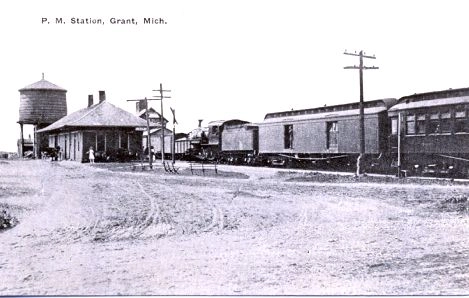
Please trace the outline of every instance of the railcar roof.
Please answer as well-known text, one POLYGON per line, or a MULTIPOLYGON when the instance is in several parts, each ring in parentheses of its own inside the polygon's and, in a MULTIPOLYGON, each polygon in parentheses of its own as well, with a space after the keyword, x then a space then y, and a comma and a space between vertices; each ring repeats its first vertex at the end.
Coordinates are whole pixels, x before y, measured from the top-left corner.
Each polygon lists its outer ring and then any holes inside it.
POLYGON ((450 105, 465 104, 469 103, 469 96, 463 96, 461 97, 457 97, 437 99, 421 101, 413 102, 407 102, 405 101, 397 104, 388 110, 391 112, 412 109, 431 107, 450 105))
POLYGON ((248 123, 241 123, 231 124, 225 125, 225 130, 235 129, 244 128, 249 129, 253 129, 259 126, 257 125, 259 124, 252 123, 246 122, 248 123))
POLYGON ((469 88, 460 88, 456 89, 451 89, 421 93, 405 96, 399 99, 398 103, 405 101, 413 102, 429 100, 437 99, 450 98, 456 97, 469 96, 469 88))
MULTIPOLYGON (((299 120, 314 119, 326 117, 354 115, 359 113, 359 102, 346 104, 330 106, 308 109, 269 113, 264 117, 264 122, 275 122, 287 120, 299 120)), ((383 99, 364 102, 364 110, 365 114, 372 114, 387 110, 387 108, 395 103, 397 99, 390 98, 383 99)))
POLYGON ((411 95, 403 97, 399 99, 398 103, 389 109, 390 112, 403 110, 438 106, 462 104, 469 103, 469 88, 460 88, 458 89, 451 89, 411 95))
POLYGON ((232 119, 230 120, 220 120, 212 121, 208 123, 208 126, 215 126, 230 125, 237 124, 250 123, 247 121, 236 119, 232 119))

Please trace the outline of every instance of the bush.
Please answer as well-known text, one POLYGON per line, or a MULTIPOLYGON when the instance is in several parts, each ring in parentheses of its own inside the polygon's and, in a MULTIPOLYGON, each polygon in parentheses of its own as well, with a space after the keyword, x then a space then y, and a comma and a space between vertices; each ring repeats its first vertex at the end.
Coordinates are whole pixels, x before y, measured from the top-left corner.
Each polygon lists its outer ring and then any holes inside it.
POLYGON ((15 218, 8 214, 6 210, 2 210, 2 211, 0 214, 0 230, 10 228, 14 226, 16 222, 15 218))

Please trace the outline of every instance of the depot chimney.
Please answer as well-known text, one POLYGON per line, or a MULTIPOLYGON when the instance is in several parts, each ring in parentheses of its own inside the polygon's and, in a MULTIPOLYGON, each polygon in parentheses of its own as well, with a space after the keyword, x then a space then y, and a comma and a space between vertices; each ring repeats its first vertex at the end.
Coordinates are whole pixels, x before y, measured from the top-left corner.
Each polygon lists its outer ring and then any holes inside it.
POLYGON ((99 101, 100 103, 106 100, 106 98, 105 91, 99 91, 99 101))
POLYGON ((202 125, 202 123, 203 119, 199 119, 198 121, 199 121, 198 127, 200 128, 202 125))
POLYGON ((93 95, 88 95, 88 107, 92 106, 93 104, 94 99, 93 101, 93 95))

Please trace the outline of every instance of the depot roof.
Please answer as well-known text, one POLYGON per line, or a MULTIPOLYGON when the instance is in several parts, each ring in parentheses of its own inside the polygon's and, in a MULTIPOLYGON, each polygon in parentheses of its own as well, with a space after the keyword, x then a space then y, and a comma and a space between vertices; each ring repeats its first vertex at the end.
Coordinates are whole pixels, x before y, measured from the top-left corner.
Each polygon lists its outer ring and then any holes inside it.
POLYGON ((134 115, 111 104, 106 101, 103 101, 99 103, 77 111, 62 118, 45 128, 37 131, 40 132, 44 132, 57 130, 61 130, 72 127, 135 127, 133 128, 142 127, 146 127, 146 121, 134 115))

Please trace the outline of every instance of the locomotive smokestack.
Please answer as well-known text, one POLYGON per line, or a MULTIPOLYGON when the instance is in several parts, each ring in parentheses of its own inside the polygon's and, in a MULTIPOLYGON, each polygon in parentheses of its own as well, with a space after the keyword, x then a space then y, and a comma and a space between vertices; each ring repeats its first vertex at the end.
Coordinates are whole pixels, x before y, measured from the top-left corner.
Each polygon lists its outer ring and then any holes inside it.
POLYGON ((94 102, 93 103, 94 99, 93 101, 93 95, 88 95, 88 107, 92 106, 94 102))
POLYGON ((99 101, 100 103, 106 100, 106 98, 105 91, 99 91, 99 101))
POLYGON ((202 123, 203 119, 199 119, 198 121, 199 121, 198 127, 200 128, 202 125, 202 123))

